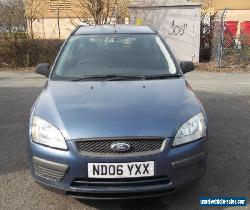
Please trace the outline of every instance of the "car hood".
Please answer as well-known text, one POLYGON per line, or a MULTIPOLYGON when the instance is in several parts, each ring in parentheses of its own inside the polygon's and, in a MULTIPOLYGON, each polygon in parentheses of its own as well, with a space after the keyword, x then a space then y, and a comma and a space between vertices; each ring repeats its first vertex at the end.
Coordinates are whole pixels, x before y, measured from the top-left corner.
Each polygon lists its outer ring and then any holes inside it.
POLYGON ((133 81, 87 81, 78 82, 62 81, 48 81, 45 86, 40 96, 35 108, 34 114, 51 123, 61 130, 66 139, 75 139, 101 137, 144 136, 151 136, 174 137, 179 127, 191 117, 201 111, 201 105, 194 95, 188 83, 182 77, 173 79, 161 80, 133 81))

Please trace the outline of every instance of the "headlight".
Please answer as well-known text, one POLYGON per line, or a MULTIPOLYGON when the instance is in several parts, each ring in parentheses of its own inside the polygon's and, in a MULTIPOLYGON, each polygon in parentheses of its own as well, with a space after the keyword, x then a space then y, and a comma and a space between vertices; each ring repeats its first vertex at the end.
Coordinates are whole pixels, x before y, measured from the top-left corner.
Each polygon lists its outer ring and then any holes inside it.
POLYGON ((32 140, 33 142, 48 146, 53 148, 64 149, 64 150, 68 149, 64 138, 62 134, 59 129, 58 129, 48 122, 36 116, 34 116, 32 120, 32 126, 31 130, 32 140))
POLYGON ((173 146, 177 146, 190 142, 194 141, 206 136, 206 128, 205 121, 203 113, 199 113, 193 117, 181 126, 176 135, 173 144, 173 146))

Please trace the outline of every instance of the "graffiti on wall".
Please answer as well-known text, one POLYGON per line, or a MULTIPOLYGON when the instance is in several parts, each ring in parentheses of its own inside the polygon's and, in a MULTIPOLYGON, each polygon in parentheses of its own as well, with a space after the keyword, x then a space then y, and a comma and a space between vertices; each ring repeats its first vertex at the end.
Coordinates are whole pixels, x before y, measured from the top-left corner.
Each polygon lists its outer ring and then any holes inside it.
POLYGON ((186 23, 182 24, 176 24, 175 20, 173 20, 171 26, 171 30, 172 30, 169 34, 169 35, 174 36, 178 36, 178 35, 182 36, 184 35, 188 25, 186 23))

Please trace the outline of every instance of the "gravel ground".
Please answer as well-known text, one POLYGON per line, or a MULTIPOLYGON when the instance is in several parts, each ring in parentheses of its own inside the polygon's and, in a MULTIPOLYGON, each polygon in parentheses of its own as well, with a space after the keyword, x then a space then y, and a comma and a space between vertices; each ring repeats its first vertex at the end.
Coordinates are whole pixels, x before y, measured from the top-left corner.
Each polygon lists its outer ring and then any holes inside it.
MULTIPOLYGON (((34 183, 29 173, 26 158, 25 142, 27 137, 27 126, 30 108, 37 97, 45 81, 43 77, 30 72, 10 72, 0 71, 0 175, 0 209, 6 210, 23 209, 51 209, 55 210, 78 209, 112 209, 131 210, 140 209, 193 210, 200 209, 198 200, 200 196, 245 196, 250 197, 250 157, 249 153, 250 145, 250 74, 244 73, 222 73, 194 72, 187 75, 187 79, 193 87, 197 95, 203 103, 207 112, 209 120, 209 139, 210 153, 208 161, 208 169, 207 173, 201 181, 196 185, 187 190, 172 194, 159 199, 136 200, 124 201, 80 201, 51 192, 34 183)), ((217 209, 249 209, 249 207, 239 208, 222 207, 217 209)), ((201 209, 216 209, 211 207, 201 209)))
MULTIPOLYGON (((197 70, 211 72, 219 72, 236 73, 244 72, 246 73, 250 73, 250 60, 248 64, 249 65, 238 65, 240 64, 235 65, 231 65, 230 67, 229 63, 227 67, 219 68, 216 62, 212 61, 210 62, 204 62, 196 64, 195 65, 197 70)), ((233 60, 232 62, 234 62, 233 60)))

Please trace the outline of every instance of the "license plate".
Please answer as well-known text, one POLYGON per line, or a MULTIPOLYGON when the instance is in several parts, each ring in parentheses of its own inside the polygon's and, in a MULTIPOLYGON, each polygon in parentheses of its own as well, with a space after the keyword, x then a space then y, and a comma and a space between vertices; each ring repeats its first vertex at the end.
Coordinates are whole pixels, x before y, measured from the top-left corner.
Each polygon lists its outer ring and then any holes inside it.
POLYGON ((154 161, 150 161, 146 162, 142 162, 122 163, 88 163, 88 177, 91 178, 128 178, 145 177, 149 177, 154 176, 154 170, 155 166, 154 165, 154 161))

